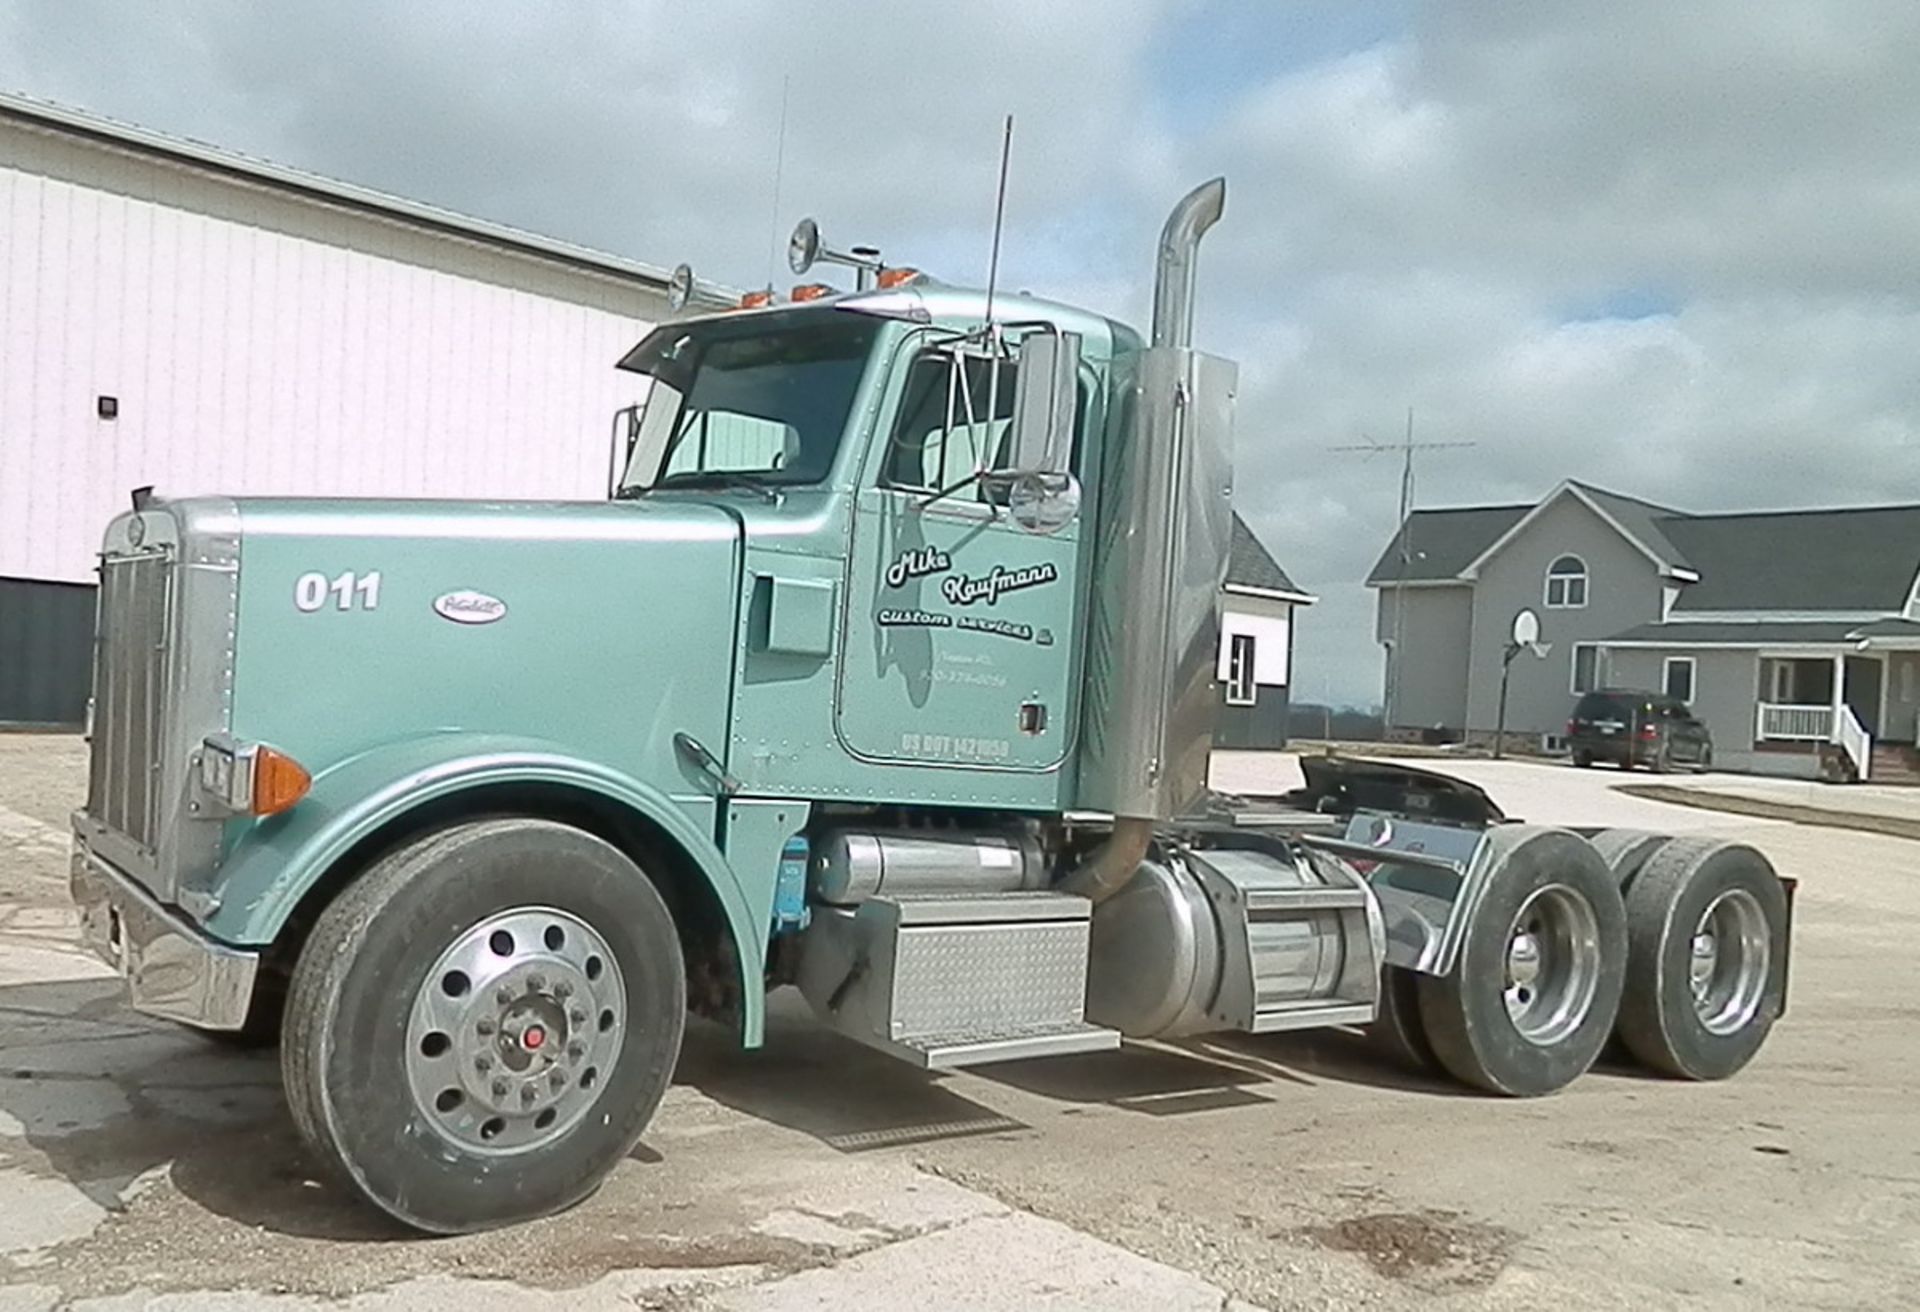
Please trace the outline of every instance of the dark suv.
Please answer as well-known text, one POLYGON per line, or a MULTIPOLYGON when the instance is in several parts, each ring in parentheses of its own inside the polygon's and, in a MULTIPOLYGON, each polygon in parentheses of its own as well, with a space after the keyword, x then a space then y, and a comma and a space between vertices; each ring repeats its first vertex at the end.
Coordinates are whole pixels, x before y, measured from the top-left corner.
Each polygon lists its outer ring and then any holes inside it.
POLYGON ((1682 700, 1661 694, 1634 690, 1608 690, 1585 693, 1580 699, 1567 726, 1567 742, 1573 763, 1585 768, 1597 761, 1609 761, 1627 769, 1643 764, 1660 773, 1682 763, 1704 771, 1712 766, 1712 743, 1708 729, 1682 700))

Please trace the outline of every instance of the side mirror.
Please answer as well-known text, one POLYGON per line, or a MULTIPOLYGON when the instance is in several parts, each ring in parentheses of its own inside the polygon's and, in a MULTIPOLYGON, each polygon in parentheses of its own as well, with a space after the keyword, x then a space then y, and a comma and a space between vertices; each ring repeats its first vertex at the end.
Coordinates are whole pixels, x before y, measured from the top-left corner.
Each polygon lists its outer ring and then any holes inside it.
POLYGON ((1060 475, 1068 470, 1075 419, 1081 339, 1077 333, 1035 333, 1022 338, 1018 351, 1018 368, 1008 454, 1009 466, 998 473, 1060 475))

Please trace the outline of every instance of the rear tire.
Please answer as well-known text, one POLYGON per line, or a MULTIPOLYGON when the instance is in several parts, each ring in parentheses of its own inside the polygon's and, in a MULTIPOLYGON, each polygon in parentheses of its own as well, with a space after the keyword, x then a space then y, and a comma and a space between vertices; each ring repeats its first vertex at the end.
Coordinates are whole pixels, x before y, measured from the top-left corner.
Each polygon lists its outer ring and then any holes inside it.
POLYGON ((1602 830, 1593 834, 1588 841, 1605 863, 1622 889, 1627 888, 1654 853, 1671 840, 1672 836, 1648 831, 1620 828, 1602 830))
POLYGON ((321 915, 295 966, 286 1014, 281 1064, 294 1121, 314 1154, 371 1203, 407 1226, 437 1234, 474 1231, 560 1212, 589 1196, 637 1141, 666 1089, 679 1052, 685 1013, 685 977, 675 925, 657 890, 627 857, 600 839, 563 825, 528 818, 460 824, 378 860, 321 915))
POLYGON ((1572 753, 1572 762, 1578 768, 1586 769, 1594 766, 1594 758, 1591 752, 1582 750, 1572 753))
POLYGON ((1602 858, 1587 841, 1568 831, 1515 825, 1493 829, 1486 840, 1497 848, 1486 887, 1467 927, 1459 957, 1449 976, 1418 978, 1420 1008, 1426 1034, 1441 1065, 1463 1082, 1505 1096, 1536 1096, 1559 1090, 1594 1064, 1612 1029, 1624 981, 1626 926, 1620 890, 1602 858))
POLYGON ((1618 1032, 1629 1052, 1646 1067, 1678 1078, 1708 1080, 1726 1078, 1745 1066, 1763 1045, 1784 1004, 1788 941, 1786 893, 1767 860, 1751 847, 1704 838, 1678 838, 1649 858, 1627 893, 1629 971, 1620 1009, 1618 1032))
POLYGON ((1417 972, 1394 966, 1386 966, 1382 970, 1378 1011, 1375 1021, 1368 1029, 1368 1037, 1377 1052, 1398 1067, 1416 1074, 1433 1074, 1441 1068, 1421 1018, 1417 972))

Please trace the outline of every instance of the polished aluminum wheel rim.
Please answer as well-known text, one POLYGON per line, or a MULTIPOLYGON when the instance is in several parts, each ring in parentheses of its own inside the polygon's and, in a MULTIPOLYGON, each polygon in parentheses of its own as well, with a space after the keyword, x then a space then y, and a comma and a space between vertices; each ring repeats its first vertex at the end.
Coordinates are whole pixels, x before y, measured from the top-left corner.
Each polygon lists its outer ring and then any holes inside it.
POLYGON ((1523 903, 1510 926, 1506 956, 1504 998, 1510 1018, 1520 1035, 1536 1045, 1547 1046, 1563 1041, 1581 1025, 1589 1012, 1601 976, 1598 920, 1588 900, 1568 886, 1555 884, 1538 889, 1523 903))
POLYGON ((624 983, 615 957, 600 934, 576 916, 550 908, 531 907, 499 912, 468 929, 442 952, 416 993, 408 1022, 406 1066, 411 1093, 420 1114, 443 1135, 470 1150, 498 1154, 535 1150, 565 1133, 593 1106, 619 1054, 627 1021, 624 983))
POLYGON ((1754 896, 1744 889, 1729 889, 1713 900, 1703 913, 1690 941, 1689 975, 1692 1000, 1702 1026, 1712 1034, 1723 1036, 1738 1032, 1752 1022, 1761 1005, 1770 966, 1770 946, 1765 914, 1754 896))

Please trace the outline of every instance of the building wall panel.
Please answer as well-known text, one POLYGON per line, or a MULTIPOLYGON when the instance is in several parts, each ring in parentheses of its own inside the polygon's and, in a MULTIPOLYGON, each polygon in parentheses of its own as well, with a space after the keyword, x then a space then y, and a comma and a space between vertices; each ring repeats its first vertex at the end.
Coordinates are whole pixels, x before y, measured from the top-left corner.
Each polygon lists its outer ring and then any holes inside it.
POLYGON ((297 202, 150 162, 102 154, 99 186, 67 155, 59 168, 36 167, 55 146, 0 133, 0 576, 89 582, 100 530, 136 486, 152 485, 163 495, 194 494, 566 498, 604 495, 609 416, 639 398, 645 385, 612 364, 648 328, 658 300, 597 275, 533 268, 452 238, 376 231, 373 220, 308 204, 304 226, 297 202), (118 419, 96 417, 99 395, 118 398, 118 419), (252 212, 272 216, 272 227, 245 222, 252 212))

